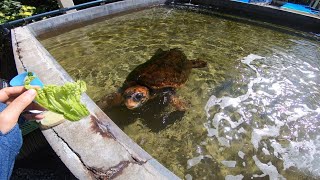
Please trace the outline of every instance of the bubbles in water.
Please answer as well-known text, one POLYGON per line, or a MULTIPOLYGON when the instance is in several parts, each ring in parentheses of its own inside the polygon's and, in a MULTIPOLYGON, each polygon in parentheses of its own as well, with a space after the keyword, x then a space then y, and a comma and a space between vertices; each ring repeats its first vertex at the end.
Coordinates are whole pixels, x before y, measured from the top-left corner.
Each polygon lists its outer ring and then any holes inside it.
POLYGON ((255 149, 257 150, 260 142, 263 137, 275 137, 279 136, 280 128, 276 126, 266 126, 265 128, 261 129, 253 129, 252 138, 251 136, 251 141, 255 149))
POLYGON ((240 152, 239 150, 238 155, 241 159, 244 159, 245 153, 241 151, 240 152))
POLYGON ((223 160, 225 161, 221 161, 222 164, 228 167, 233 168, 236 166, 236 161, 227 161, 223 160))
POLYGON ((232 176, 234 175, 227 175, 225 178, 225 180, 241 180, 245 177, 244 176, 240 174, 241 175, 232 176))
POLYGON ((286 179, 283 176, 278 173, 277 169, 274 165, 273 166, 271 162, 269 162, 266 164, 262 163, 256 156, 253 156, 253 161, 254 159, 255 163, 258 167, 263 173, 264 174, 258 175, 254 174, 253 177, 266 177, 264 176, 269 175, 269 179, 274 180, 278 179, 282 180, 280 179, 286 179))
MULTIPOLYGON (((269 175, 269 179, 285 179, 281 174, 282 171, 291 167, 295 167, 307 173, 311 173, 315 177, 320 176, 320 169, 318 165, 320 162, 320 142, 319 144, 320 133, 317 129, 319 124, 320 109, 318 101, 320 96, 319 89, 319 71, 318 67, 311 64, 313 62, 304 62, 293 54, 282 52, 274 49, 274 54, 267 57, 263 57, 251 54, 240 61, 247 66, 249 70, 254 71, 254 76, 249 77, 250 80, 247 86, 247 91, 242 95, 236 97, 224 96, 219 98, 213 95, 209 99, 205 107, 208 119, 208 122, 204 124, 210 138, 216 138, 221 146, 230 147, 237 146, 237 137, 245 137, 240 134, 246 135, 248 139, 241 139, 247 143, 250 143, 255 150, 253 154, 246 154, 242 151, 238 151, 238 155, 242 160, 250 159, 248 155, 252 158, 257 168, 261 170, 262 175, 254 174, 253 177, 262 177, 269 175), (259 160, 263 156, 276 158, 282 161, 284 169, 281 169, 271 162, 263 163, 259 160), (235 119, 235 113, 238 114, 235 119)), ((227 161, 221 161, 225 166, 227 162, 231 162, 235 164, 227 163, 227 167, 236 167, 236 161, 227 161)), ((225 178, 234 178, 235 176, 229 175, 225 178)), ((245 161, 241 165, 246 166, 245 161)))
POLYGON ((205 158, 211 158, 209 159, 213 158, 209 155, 200 155, 198 156, 188 160, 187 163, 187 169, 189 169, 194 166, 201 162, 201 160, 203 160, 205 158))
POLYGON ((193 179, 191 175, 190 174, 186 174, 188 175, 185 175, 185 179, 188 180, 192 180, 193 179))

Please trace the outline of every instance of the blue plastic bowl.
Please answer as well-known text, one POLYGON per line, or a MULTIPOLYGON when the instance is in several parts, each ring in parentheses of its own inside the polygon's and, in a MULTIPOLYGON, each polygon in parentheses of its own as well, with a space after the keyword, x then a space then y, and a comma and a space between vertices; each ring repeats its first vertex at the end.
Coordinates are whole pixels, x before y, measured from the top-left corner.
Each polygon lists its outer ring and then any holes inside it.
MULTIPOLYGON (((10 86, 24 86, 24 82, 25 78, 30 72, 25 72, 23 73, 22 73, 18 75, 11 79, 10 83, 9 81, 10 86)), ((34 76, 36 76, 36 78, 32 80, 30 84, 33 86, 40 86, 42 89, 44 85, 43 84, 39 78, 37 77, 35 73, 32 72, 34 76)))

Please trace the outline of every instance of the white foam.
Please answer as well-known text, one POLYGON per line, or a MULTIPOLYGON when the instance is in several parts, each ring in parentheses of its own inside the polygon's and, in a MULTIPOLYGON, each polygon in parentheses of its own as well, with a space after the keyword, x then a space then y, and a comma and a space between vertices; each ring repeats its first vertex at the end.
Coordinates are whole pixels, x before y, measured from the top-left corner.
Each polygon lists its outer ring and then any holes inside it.
MULTIPOLYGON (((280 86, 282 85, 278 82, 274 83, 273 83, 271 87, 271 89, 275 91, 276 93, 276 95, 278 95, 282 94, 282 89, 284 88, 280 86)), ((273 97, 272 95, 271 97, 273 97)))
POLYGON ((240 61, 245 64, 250 65, 252 61, 259 59, 263 59, 264 57, 258 55, 252 54, 249 55, 242 60, 240 61))
POLYGON ((262 148, 263 153, 266 155, 270 155, 270 153, 266 148, 262 148))
POLYGON ((201 160, 205 157, 202 155, 200 155, 198 156, 188 160, 187 163, 187 169, 189 169, 194 166, 201 162, 201 160))
POLYGON ((228 97, 217 98, 216 96, 212 95, 207 102, 206 107, 205 105, 205 110, 207 113, 207 117, 210 117, 209 111, 211 107, 215 106, 213 105, 218 105, 223 109, 229 106, 233 106, 234 107, 238 106, 241 101, 240 98, 236 98, 228 97))
POLYGON ((285 169, 287 169, 291 167, 296 167, 307 172, 311 172, 314 175, 318 177, 320 176, 320 169, 319 165, 320 161, 320 136, 317 136, 316 140, 313 140, 297 142, 291 141, 288 147, 282 147, 278 142, 274 141, 271 144, 274 150, 274 154, 278 154, 282 155, 280 156, 283 161, 284 170, 285 169))
POLYGON ((258 149, 260 140, 264 137, 275 137, 279 136, 280 128, 276 126, 266 126, 262 129, 254 129, 252 133, 251 141, 253 145, 256 150, 258 149))
POLYGON ((242 126, 238 131, 238 133, 247 133, 247 132, 242 126))
POLYGON ((227 138, 223 137, 217 137, 218 141, 221 146, 230 147, 230 142, 227 138))
POLYGON ((256 155, 252 157, 255 162, 255 163, 257 166, 263 173, 262 175, 257 175, 259 176, 255 175, 254 177, 264 177, 265 175, 269 175, 269 179, 273 180, 286 179, 281 175, 279 174, 277 168, 270 162, 266 164, 262 163, 256 156, 256 155))
POLYGON ((185 175, 185 179, 188 180, 192 180, 193 178, 190 174, 186 174, 188 175, 185 175))
POLYGON ((187 169, 189 169, 194 166, 200 163, 202 159, 207 158, 213 159, 212 158, 212 156, 210 155, 200 155, 198 156, 197 156, 193 158, 188 160, 187 163, 187 169))
POLYGON ((206 135, 209 137, 217 136, 218 138, 218 133, 217 129, 213 128, 212 129, 208 123, 204 123, 204 127, 206 128, 208 134, 206 135))
POLYGON ((241 180, 245 177, 241 174, 239 175, 234 176, 232 175, 227 175, 225 178, 225 180, 241 180))
MULTIPOLYGON (((205 107, 205 110, 207 114, 208 122, 205 126, 209 137, 215 136, 221 146, 232 147, 234 139, 240 139, 245 136, 240 134, 250 135, 251 132, 251 143, 257 151, 260 147, 264 156, 274 156, 282 160, 284 169, 292 167, 296 167, 320 178, 320 139, 314 139, 315 134, 320 136, 320 131, 317 131, 318 120, 320 116, 320 105, 310 99, 316 97, 320 97, 320 92, 319 69, 311 64, 304 62, 294 55, 279 51, 270 57, 263 57, 251 54, 240 61, 246 65, 256 73, 252 77, 248 77, 247 91, 243 94, 237 97, 224 96, 219 98, 213 95, 209 99, 205 107), (289 144, 284 147, 278 142, 279 139, 285 139, 289 144), (220 110, 214 114, 209 113, 212 106, 220 110), (236 112, 241 116, 230 116, 236 112), (246 126, 240 127, 244 122, 251 127, 246 126), (261 118, 252 118, 261 114, 261 118), (253 61, 260 59, 259 64, 253 61)), ((285 179, 279 173, 276 167, 270 162, 266 164, 260 162, 258 158, 254 154, 253 158, 257 167, 264 173, 260 175, 253 175, 253 177, 262 177, 269 175, 271 179, 285 179)), ((238 151, 238 156, 243 159, 245 155, 242 151, 238 151)), ((242 166, 246 166, 246 162, 242 162, 242 166)), ((226 150, 222 147, 221 151, 226 150)))
POLYGON ((241 151, 240 152, 239 150, 238 155, 241 159, 244 159, 245 153, 241 151))
POLYGON ((236 165, 236 161, 227 161, 225 160, 220 162, 227 167, 232 168, 234 168, 236 165))
POLYGON ((317 108, 316 110, 313 110, 308 107, 304 104, 300 104, 302 105, 298 105, 301 107, 297 107, 293 109, 294 110, 287 114, 290 115, 287 119, 288 122, 295 121, 313 112, 318 113, 320 112, 317 112, 317 108))

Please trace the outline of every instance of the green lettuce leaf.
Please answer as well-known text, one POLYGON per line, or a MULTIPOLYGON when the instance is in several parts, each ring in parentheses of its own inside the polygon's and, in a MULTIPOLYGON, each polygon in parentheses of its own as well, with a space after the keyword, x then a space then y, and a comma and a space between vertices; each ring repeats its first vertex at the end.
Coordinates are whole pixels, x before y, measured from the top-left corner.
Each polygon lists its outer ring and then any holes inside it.
MULTIPOLYGON (((63 115, 68 120, 73 121, 77 121, 90 114, 88 110, 85 105, 81 103, 80 98, 81 100, 81 94, 86 91, 86 82, 79 80, 75 82, 66 82, 63 86, 51 85, 46 85, 41 89, 35 88, 37 95, 35 99, 36 102, 46 109, 63 115)), ((28 75, 25 79, 24 84, 25 88, 28 89, 33 88, 29 83, 35 78, 33 73, 28 73, 28 75)))

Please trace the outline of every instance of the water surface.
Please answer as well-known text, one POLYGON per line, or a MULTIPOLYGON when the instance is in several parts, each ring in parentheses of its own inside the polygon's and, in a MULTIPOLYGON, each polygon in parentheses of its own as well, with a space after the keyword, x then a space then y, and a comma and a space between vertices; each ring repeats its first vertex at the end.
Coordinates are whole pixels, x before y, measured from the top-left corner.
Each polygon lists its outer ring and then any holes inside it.
POLYGON ((189 59, 200 59, 208 62, 207 68, 193 70, 186 84, 178 90, 178 95, 190 103, 190 109, 184 113, 175 112, 172 107, 163 104, 163 99, 149 103, 140 110, 131 111, 124 108, 115 108, 106 112, 120 128, 149 153, 180 177, 187 179, 249 179, 254 178, 287 179, 316 179, 320 177, 320 146, 319 115, 320 111, 319 42, 312 41, 249 23, 222 18, 222 16, 208 15, 189 11, 157 7, 116 17, 41 41, 48 50, 74 79, 81 79, 87 82, 89 95, 95 102, 118 89, 130 71, 150 58, 159 47, 165 50, 172 48, 181 48, 189 59))

